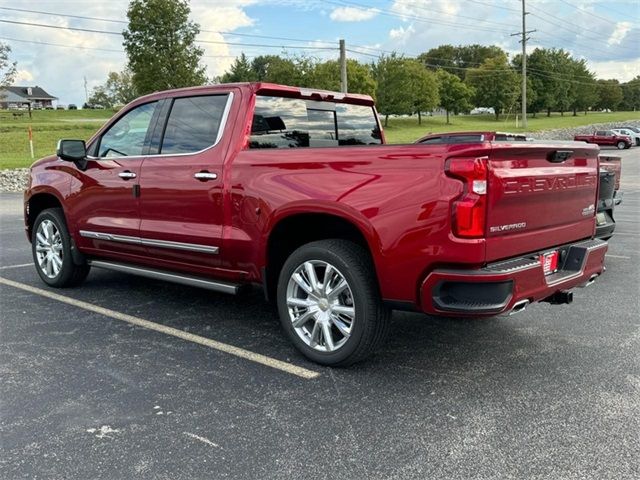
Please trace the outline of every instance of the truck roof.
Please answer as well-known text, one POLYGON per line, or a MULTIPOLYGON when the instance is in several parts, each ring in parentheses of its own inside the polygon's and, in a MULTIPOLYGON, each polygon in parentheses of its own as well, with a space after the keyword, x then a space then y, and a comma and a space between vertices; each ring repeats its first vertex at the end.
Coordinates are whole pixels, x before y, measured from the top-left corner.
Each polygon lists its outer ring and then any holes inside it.
POLYGON ((434 133, 426 135, 417 140, 415 143, 423 143, 427 140, 433 138, 440 138, 444 137, 448 138, 465 137, 465 143, 468 143, 474 136, 476 141, 482 142, 485 141, 491 141, 503 139, 509 139, 516 138, 522 140, 527 140, 526 134, 520 133, 516 133, 493 131, 459 131, 457 132, 446 132, 434 133))
POLYGON ((186 93, 203 94, 212 93, 231 88, 239 88, 247 91, 252 94, 257 93, 268 94, 322 101, 334 101, 364 105, 373 106, 374 102, 371 96, 362 94, 337 92, 313 88, 289 86, 266 82, 238 82, 231 83, 189 87, 160 91, 149 94, 136 100, 136 102, 143 99, 147 100, 158 97, 166 96, 167 94, 186 93))

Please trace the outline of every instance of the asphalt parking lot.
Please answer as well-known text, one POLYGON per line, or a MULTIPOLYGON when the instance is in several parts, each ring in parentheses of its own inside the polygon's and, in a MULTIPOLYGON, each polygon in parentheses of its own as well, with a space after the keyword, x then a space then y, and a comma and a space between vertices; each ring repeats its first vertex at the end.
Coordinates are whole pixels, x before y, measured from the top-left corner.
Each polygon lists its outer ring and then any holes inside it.
POLYGON ((0 194, 0 261, 0 478, 87 479, 193 479, 208 478, 271 479, 441 479, 456 478, 615 479, 640 478, 640 215, 640 147, 622 152, 624 203, 616 210, 617 231, 610 243, 606 272, 592 287, 576 290, 572 306, 535 305, 516 316, 483 320, 456 320, 395 312, 392 335, 387 347, 371 360, 348 369, 327 369, 308 362, 283 337, 274 310, 257 291, 239 298, 95 269, 81 288, 55 291, 43 285, 31 264, 30 247, 23 234, 20 194, 0 194))

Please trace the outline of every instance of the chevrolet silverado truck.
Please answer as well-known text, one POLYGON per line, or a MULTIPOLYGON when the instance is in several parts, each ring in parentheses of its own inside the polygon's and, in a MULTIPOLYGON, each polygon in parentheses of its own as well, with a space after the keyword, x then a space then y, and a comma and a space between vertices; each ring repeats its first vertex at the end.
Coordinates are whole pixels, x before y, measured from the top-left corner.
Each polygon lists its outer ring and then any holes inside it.
POLYGON ((620 150, 630 148, 633 144, 632 139, 628 136, 621 135, 609 130, 599 130, 590 135, 574 135, 574 141, 581 141, 602 146, 615 146, 620 150))
POLYGON ((25 225, 39 278, 54 288, 81 284, 93 266, 233 294, 257 283, 277 305, 282 327, 295 346, 311 360, 327 365, 347 365, 364 359, 383 343, 389 329, 390 310, 401 309, 442 316, 483 317, 519 312, 532 302, 571 303, 573 287, 590 285, 604 270, 606 243, 594 237, 598 178, 598 147, 580 142, 544 144, 477 139, 471 143, 387 145, 372 99, 363 95, 326 92, 264 83, 207 86, 154 93, 135 100, 116 114, 88 141, 60 140, 57 153, 34 163, 24 201, 25 225))

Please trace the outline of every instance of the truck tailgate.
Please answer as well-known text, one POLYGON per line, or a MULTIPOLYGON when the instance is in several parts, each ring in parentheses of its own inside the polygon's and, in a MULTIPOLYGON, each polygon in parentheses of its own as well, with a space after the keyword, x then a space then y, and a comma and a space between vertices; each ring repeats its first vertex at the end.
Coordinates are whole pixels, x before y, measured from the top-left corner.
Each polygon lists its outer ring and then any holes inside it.
POLYGON ((486 258, 488 262, 527 252, 532 252, 590 237, 594 234, 598 181, 598 147, 579 142, 572 142, 548 144, 535 142, 524 144, 493 142, 489 162, 486 258))

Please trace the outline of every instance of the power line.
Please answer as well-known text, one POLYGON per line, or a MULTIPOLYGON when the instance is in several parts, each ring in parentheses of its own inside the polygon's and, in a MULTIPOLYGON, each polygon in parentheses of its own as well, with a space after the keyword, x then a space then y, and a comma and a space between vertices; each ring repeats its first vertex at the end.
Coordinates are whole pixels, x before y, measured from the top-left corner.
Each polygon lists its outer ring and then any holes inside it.
POLYGON ((67 45, 46 42, 25 40, 13 38, 4 37, 0 37, 0 40, 11 41, 16 42, 36 44, 43 45, 69 48, 75 48, 87 50, 94 50, 99 51, 120 53, 124 53, 124 50, 109 49, 94 47, 90 47, 67 45))
MULTIPOLYGON (((64 17, 87 20, 107 22, 128 25, 128 21, 99 17, 95 17, 66 14, 36 10, 25 9, 9 7, 0 7, 1 10, 5 10, 12 11, 64 17)), ((332 44, 336 43, 332 41, 319 41, 308 39, 301 39, 297 38, 273 36, 223 31, 200 29, 200 33, 214 33, 224 35, 228 35, 253 38, 259 38, 275 40, 280 40, 298 42, 311 42, 332 44)))
POLYGON ((325 3, 340 6, 340 7, 351 6, 364 10, 375 9, 378 13, 382 15, 405 19, 406 18, 410 18, 420 22, 439 25, 456 27, 457 28, 466 28, 474 30, 496 32, 510 33, 506 30, 499 30, 495 28, 488 27, 484 28, 476 25, 461 24, 439 20, 435 20, 415 15, 395 13, 389 10, 386 10, 358 3, 347 1, 336 2, 331 0, 324 0, 325 3))
MULTIPOLYGON (((552 21, 546 18, 540 16, 535 13, 531 13, 531 15, 536 17, 541 20, 562 29, 584 37, 589 40, 594 40, 602 42, 602 38, 603 34, 600 32, 582 27, 581 26, 581 31, 572 29, 567 27, 567 25, 552 21), (586 35, 584 32, 590 32, 596 36, 586 35)), ((547 12, 540 9, 536 7, 532 7, 538 12, 548 17, 555 18, 547 12)), ((636 50, 631 47, 627 47, 617 46, 617 49, 624 48, 622 49, 636 50)), ((590 47, 592 49, 597 50, 596 48, 590 47)))
MULTIPOLYGON (((87 50, 91 50, 109 52, 119 53, 124 54, 124 50, 108 49, 96 47, 89 47, 77 45, 68 45, 64 44, 20 39, 5 37, 0 37, 0 41, 1 40, 42 45, 58 47, 63 48, 73 48, 87 50)), ((236 58, 236 55, 203 55, 203 58, 236 58)), ((246 57, 251 58, 251 55, 246 57)))
MULTIPOLYGON (((337 50, 337 48, 314 46, 283 45, 263 44, 251 44, 235 42, 204 40, 196 40, 197 43, 230 45, 237 46, 254 47, 269 48, 292 49, 319 50, 337 50)), ((66 30, 79 31, 93 33, 105 34, 122 36, 122 32, 116 32, 103 30, 99 30, 75 27, 61 26, 28 22, 15 21, 0 19, 0 22, 5 23, 39 27, 66 30)))
POLYGON ((506 7, 498 5, 492 3, 488 3, 477 0, 466 0, 470 2, 478 4, 492 7, 498 9, 520 13, 518 9, 506 7))
MULTIPOLYGON (((500 22, 494 22, 489 20, 483 19, 476 17, 472 17, 463 15, 456 13, 455 16, 457 18, 461 18, 473 20, 477 21, 481 21, 487 24, 492 24, 507 28, 511 28, 511 25, 500 22)), ((409 1, 405 2, 405 1, 396 0, 395 4, 396 3, 402 5, 410 5, 414 6, 419 7, 415 2, 409 1)), ((449 13, 445 11, 441 10, 436 10, 429 7, 429 12, 438 13, 442 14, 449 15, 449 13)))
POLYGON ((600 19, 610 23, 616 26, 618 22, 616 22, 601 16, 572 4, 569 2, 565 0, 559 0, 563 3, 575 9, 586 13, 592 16, 600 19))

